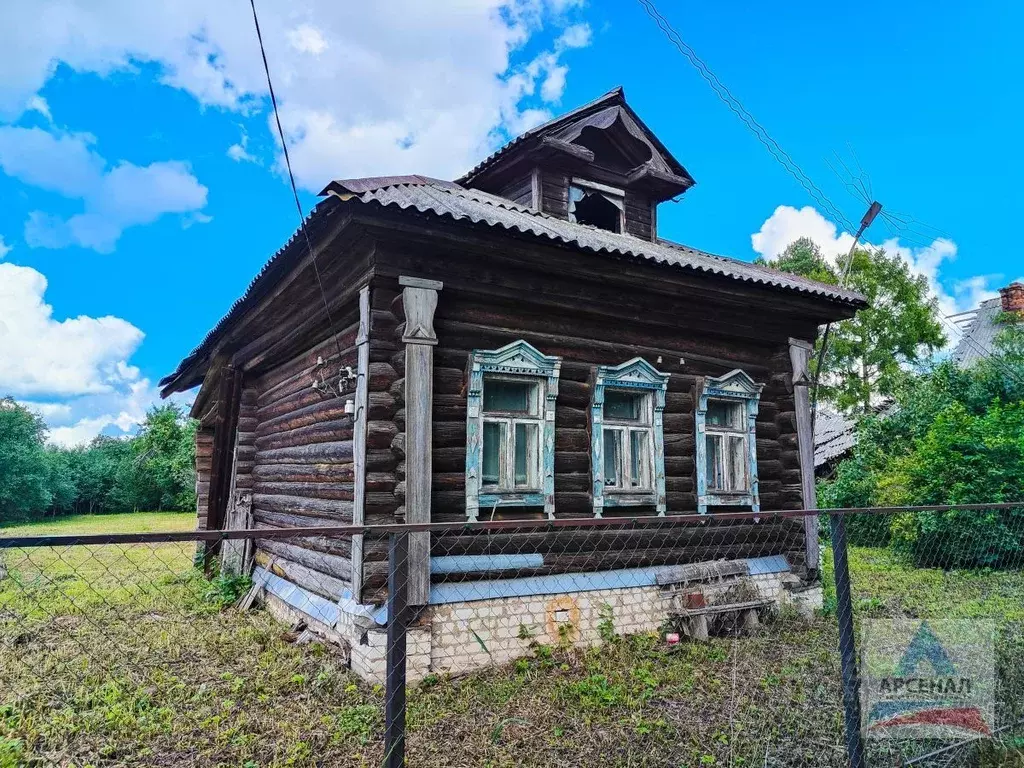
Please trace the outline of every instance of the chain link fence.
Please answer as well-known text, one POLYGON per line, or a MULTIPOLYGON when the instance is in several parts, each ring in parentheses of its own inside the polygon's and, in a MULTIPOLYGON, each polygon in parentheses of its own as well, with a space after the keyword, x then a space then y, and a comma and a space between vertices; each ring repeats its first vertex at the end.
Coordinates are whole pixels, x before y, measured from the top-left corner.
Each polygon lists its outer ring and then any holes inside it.
POLYGON ((807 512, 543 521, 497 520, 470 526, 447 525, 0 539, 0 765, 403 765, 423 766, 582 765, 661 766, 1018 766, 1024 759, 1024 511, 1019 504, 982 508, 847 511, 822 519, 820 547, 807 547, 807 512), (920 680, 971 680, 975 690, 949 695, 920 680), (364 553, 357 595, 349 563, 354 548, 364 553))

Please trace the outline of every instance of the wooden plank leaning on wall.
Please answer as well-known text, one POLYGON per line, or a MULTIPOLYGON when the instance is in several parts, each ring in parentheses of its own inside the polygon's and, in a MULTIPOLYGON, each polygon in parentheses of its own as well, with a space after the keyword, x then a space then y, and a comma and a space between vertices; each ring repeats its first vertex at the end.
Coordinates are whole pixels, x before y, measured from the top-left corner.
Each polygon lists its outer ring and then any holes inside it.
MULTIPOLYGON (((811 343, 790 337, 789 343, 798 443, 803 501, 804 509, 817 509, 814 465, 814 437, 809 392, 809 359, 814 347, 811 343)), ((819 565, 818 520, 816 516, 805 516, 804 520, 806 543, 806 566, 809 573, 816 573, 819 565)))
MULTIPOLYGON (((210 483, 207 524, 208 530, 221 530, 225 522, 230 493, 236 432, 240 402, 242 373, 232 366, 224 366, 220 371, 220 378, 217 384, 217 401, 213 418, 213 450, 211 460, 210 483)), ((211 571, 214 556, 219 552, 220 542, 208 542, 204 550, 203 565, 206 572, 211 571)))

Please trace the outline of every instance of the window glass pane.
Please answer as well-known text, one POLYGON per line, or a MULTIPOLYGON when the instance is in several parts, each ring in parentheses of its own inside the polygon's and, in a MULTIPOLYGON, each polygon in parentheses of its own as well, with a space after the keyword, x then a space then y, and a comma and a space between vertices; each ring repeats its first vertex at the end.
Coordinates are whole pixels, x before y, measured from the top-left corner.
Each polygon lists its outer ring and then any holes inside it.
POLYGON ((728 467, 728 490, 737 491, 747 491, 747 484, 746 480, 747 470, 746 441, 743 437, 730 437, 728 441, 729 446, 728 467))
POLYGON ((645 395, 641 393, 634 393, 617 390, 606 390, 605 394, 604 413, 605 418, 637 421, 643 416, 643 403, 645 395))
POLYGON ((633 431, 630 435, 630 483, 632 487, 647 487, 646 479, 649 469, 648 448, 648 436, 645 432, 633 431))
POLYGON ((505 412, 526 414, 533 412, 533 394, 537 385, 533 382, 518 382, 496 379, 489 379, 484 381, 483 405, 486 412, 505 412))
POLYGON ((708 404, 708 409, 706 417, 706 425, 711 426, 742 429, 743 424, 744 404, 711 400, 708 404))
POLYGON ((515 423, 515 453, 514 480, 516 486, 538 487, 537 466, 539 429, 537 424, 515 423))
POLYGON ((621 431, 615 430, 605 429, 603 434, 604 438, 604 481, 606 486, 611 486, 616 487, 620 484, 619 473, 619 464, 621 431))
POLYGON ((498 422, 483 422, 483 455, 482 478, 483 484, 492 485, 498 484, 500 480, 500 460, 502 436, 504 425, 498 422))
POLYGON ((706 435, 706 476, 709 489, 721 489, 721 473, 719 470, 721 463, 721 457, 720 446, 721 436, 717 435, 706 435))

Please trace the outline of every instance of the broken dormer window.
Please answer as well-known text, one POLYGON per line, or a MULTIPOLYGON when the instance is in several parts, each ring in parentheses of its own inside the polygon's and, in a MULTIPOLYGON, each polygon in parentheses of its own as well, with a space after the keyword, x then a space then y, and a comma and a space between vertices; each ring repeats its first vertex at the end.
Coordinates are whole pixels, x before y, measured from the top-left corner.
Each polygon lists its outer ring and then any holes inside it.
POLYGON ((570 221, 593 226, 616 233, 623 233, 625 210, 623 191, 609 186, 574 178, 569 188, 568 216, 570 221))

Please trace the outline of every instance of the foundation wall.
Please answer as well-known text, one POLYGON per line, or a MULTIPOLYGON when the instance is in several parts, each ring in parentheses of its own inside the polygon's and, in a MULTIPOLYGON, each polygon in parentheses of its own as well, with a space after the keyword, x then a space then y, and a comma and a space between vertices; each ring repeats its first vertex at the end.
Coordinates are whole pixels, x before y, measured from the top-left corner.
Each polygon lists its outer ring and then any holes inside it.
MULTIPOLYGON (((790 606, 806 616, 822 606, 821 585, 803 586, 795 576, 787 572, 752 575, 696 585, 646 586, 479 600, 427 606, 407 633, 407 679, 414 683, 429 674, 462 674, 487 667, 503 665, 531 653, 534 644, 548 645, 571 644, 581 648, 600 644, 609 634, 630 635, 664 631, 670 616, 697 591, 709 605, 739 601, 734 590, 744 589, 745 599, 769 600, 780 606, 790 606)), ((340 613, 333 628, 310 617, 269 593, 265 602, 269 611, 292 624, 302 617, 310 628, 346 649, 352 670, 366 681, 383 683, 386 671, 387 629, 366 619, 340 613)))

